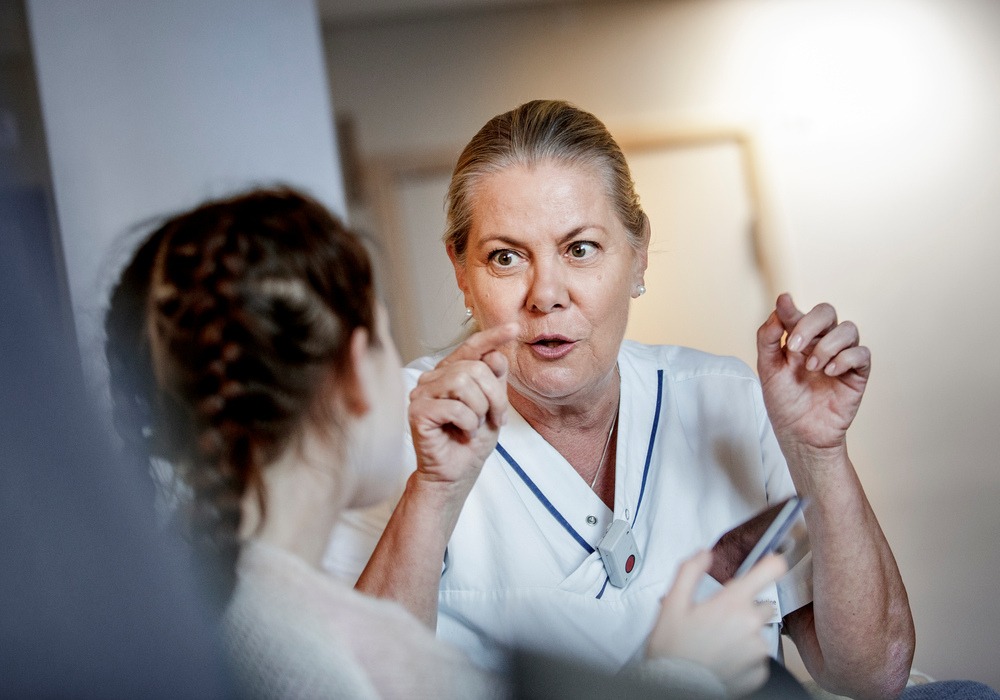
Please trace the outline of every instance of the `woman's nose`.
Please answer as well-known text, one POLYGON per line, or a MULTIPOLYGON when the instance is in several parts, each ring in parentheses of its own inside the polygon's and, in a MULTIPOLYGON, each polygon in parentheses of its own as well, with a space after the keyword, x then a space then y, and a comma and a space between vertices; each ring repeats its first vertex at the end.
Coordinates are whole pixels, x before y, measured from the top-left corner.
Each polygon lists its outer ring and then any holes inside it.
POLYGON ((569 292, 558 263, 546 262, 541 264, 536 263, 533 268, 531 281, 526 301, 528 310, 546 313, 568 306, 569 300, 569 292))

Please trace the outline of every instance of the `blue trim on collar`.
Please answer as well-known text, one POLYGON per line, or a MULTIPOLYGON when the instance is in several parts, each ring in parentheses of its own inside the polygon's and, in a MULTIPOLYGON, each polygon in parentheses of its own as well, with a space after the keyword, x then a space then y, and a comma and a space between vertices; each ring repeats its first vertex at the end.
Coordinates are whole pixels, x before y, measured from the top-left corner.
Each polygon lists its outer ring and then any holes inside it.
POLYGON ((653 423, 645 462, 640 492, 632 522, 633 526, 635 524, 643 498, 649 470, 661 410, 663 389, 663 369, 657 370, 658 382, 657 400, 653 423))
MULTIPOLYGON (((589 555, 596 551, 570 524, 547 498, 516 461, 498 441, 495 449, 506 461, 558 523, 581 545, 589 555)), ((657 369, 657 399, 641 484, 640 492, 632 522, 634 527, 642 502, 646 485, 661 412, 663 391, 663 369, 657 369)), ((606 589, 610 579, 606 579, 596 598, 601 599, 606 589)))
POLYGON ((588 554, 592 554, 595 550, 570 524, 547 498, 513 458, 498 442, 496 449, 509 464, 543 505, 552 515, 583 548, 588 554))
POLYGON ((601 599, 606 589, 609 582, 610 582, 610 578, 606 576, 606 579, 599 593, 597 594, 596 599, 601 599))

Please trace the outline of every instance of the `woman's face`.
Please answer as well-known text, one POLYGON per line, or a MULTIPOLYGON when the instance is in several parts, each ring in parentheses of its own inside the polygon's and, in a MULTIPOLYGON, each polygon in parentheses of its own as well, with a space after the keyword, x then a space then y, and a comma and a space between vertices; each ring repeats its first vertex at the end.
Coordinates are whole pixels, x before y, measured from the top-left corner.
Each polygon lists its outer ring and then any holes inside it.
POLYGON ((626 326, 630 298, 634 295, 647 265, 645 252, 637 252, 630 244, 626 230, 616 214, 596 166, 579 166, 543 161, 532 167, 516 165, 479 178, 471 201, 473 213, 464 265, 454 260, 458 284, 482 329, 516 320, 522 329, 516 342, 505 348, 511 366, 510 383, 514 390, 541 405, 586 405, 613 369, 626 326))

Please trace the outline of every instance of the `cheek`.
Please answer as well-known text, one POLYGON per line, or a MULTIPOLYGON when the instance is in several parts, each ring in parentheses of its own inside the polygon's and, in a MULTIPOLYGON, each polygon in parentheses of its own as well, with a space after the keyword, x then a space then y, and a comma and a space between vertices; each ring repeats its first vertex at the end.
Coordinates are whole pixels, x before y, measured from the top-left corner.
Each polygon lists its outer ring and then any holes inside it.
POLYGON ((375 483, 374 487, 377 491, 386 484, 395 484, 400 477, 403 463, 404 437, 407 418, 407 411, 402 371, 397 355, 392 353, 380 370, 385 380, 382 386, 382 393, 377 400, 382 402, 375 423, 372 427, 373 437, 369 465, 374 472, 373 476, 375 483))
POLYGON ((487 283, 480 285, 480 291, 476 298, 477 314, 480 325, 484 328, 496 326, 516 318, 521 306, 522 295, 518 286, 511 280, 491 280, 487 283))
POLYGON ((353 463, 359 471, 357 485, 348 507, 355 508, 363 508, 380 502, 395 494, 398 485, 405 476, 403 467, 406 462, 404 453, 405 445, 404 441, 405 409, 401 403, 387 400, 387 404, 381 413, 368 427, 368 441, 355 457, 353 463))
POLYGON ((616 276, 612 280, 605 276, 596 285, 592 279, 589 286, 583 286, 583 296, 579 297, 579 306, 585 309, 584 313, 598 337, 609 345, 617 345, 623 336, 627 323, 631 300, 625 278, 616 276))
POLYGON ((605 288, 606 292, 602 300, 603 306, 603 312, 609 320, 613 319, 626 317, 630 308, 631 301, 630 288, 627 284, 616 283, 615 285, 605 288))
POLYGON ((395 409, 393 423, 391 427, 392 431, 388 436, 399 436, 400 443, 402 443, 402 437, 405 432, 407 424, 407 407, 403 392, 405 392, 401 384, 398 391, 398 399, 394 404, 395 409))
POLYGON ((384 424, 387 430, 386 438, 394 438, 397 434, 401 437, 405 430, 407 418, 407 405, 402 366, 396 355, 394 361, 387 363, 386 367, 382 370, 386 379, 383 400, 389 405, 385 413, 384 424))

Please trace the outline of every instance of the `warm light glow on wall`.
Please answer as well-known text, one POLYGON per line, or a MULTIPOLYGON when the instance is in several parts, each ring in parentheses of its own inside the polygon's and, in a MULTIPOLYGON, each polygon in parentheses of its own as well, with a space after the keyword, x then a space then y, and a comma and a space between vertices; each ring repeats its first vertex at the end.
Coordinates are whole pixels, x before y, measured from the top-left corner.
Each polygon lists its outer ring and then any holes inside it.
MULTIPOLYGON (((786 119, 819 119, 837 124, 838 129, 870 130, 914 121, 915 111, 928 109, 927 84, 941 85, 941 76, 968 76, 969 85, 951 85, 955 94, 939 96, 945 99, 974 92, 971 73, 958 36, 948 32, 949 25, 941 21, 931 4, 911 2, 780 2, 746 3, 739 30, 726 36, 728 57, 749 69, 737 82, 743 93, 741 100, 761 115, 786 119)), ((942 111, 950 108, 939 100, 934 100, 942 111)))

